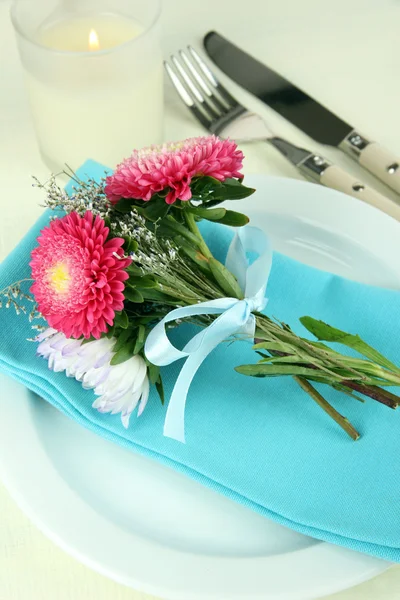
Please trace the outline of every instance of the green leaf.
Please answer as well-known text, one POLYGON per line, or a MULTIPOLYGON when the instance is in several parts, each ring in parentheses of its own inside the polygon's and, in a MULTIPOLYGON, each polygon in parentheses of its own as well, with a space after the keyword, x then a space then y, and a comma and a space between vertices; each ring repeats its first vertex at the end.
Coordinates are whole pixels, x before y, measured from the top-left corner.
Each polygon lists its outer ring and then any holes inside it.
POLYGON ((234 275, 221 263, 213 257, 209 258, 209 265, 212 273, 215 279, 222 289, 228 296, 243 299, 244 295, 234 275))
POLYGON ((319 320, 314 319, 308 316, 303 316, 300 320, 304 327, 319 340, 334 343, 339 343, 352 349, 376 363, 394 372, 399 373, 400 369, 393 363, 380 353, 361 339, 360 336, 351 334, 335 328, 319 320))
POLYGON ((125 253, 129 254, 136 251, 138 247, 138 245, 137 241, 127 236, 123 236, 124 241, 124 245, 123 245, 125 253))
POLYGON ((111 338, 114 336, 115 329, 115 325, 113 325, 109 327, 106 334, 106 337, 110 339, 111 338))
POLYGON ((208 263, 208 259, 198 250, 194 248, 190 245, 184 239, 179 237, 175 240, 178 245, 180 250, 186 254, 192 261, 196 263, 203 273, 210 276, 211 271, 210 267, 208 263))
POLYGON ((122 198, 121 198, 118 203, 114 206, 115 210, 116 210, 121 213, 129 213, 132 209, 134 206, 134 199, 122 198))
POLYGON ((161 376, 160 376, 158 380, 156 381, 155 385, 161 401, 161 404, 164 405, 165 398, 164 397, 164 391, 163 384, 161 376))
POLYGON ((242 180, 238 180, 233 178, 229 178, 222 182, 210 177, 200 177, 197 179, 192 181, 191 188, 193 199, 202 201, 202 208, 208 208, 217 205, 226 200, 244 199, 256 191, 252 188, 247 187, 242 184, 242 180))
POLYGON ((121 333, 120 332, 115 343, 112 349, 112 352, 118 352, 128 341, 132 334, 132 331, 128 329, 124 329, 121 333))
POLYGON ((143 347, 145 342, 145 335, 146 329, 144 325, 139 325, 137 337, 134 347, 133 352, 134 355, 138 354, 143 347))
POLYGON ((113 356, 110 362, 111 365, 114 366, 122 363, 132 357, 132 349, 130 345, 125 345, 113 356))
POLYGON ((162 237, 170 237, 174 238, 178 236, 182 236, 188 240, 197 247, 199 245, 200 241, 196 236, 189 231, 185 225, 179 223, 172 217, 169 214, 168 217, 161 222, 160 226, 156 229, 157 236, 162 237))
POLYGON ((256 190, 252 188, 247 187, 238 180, 233 178, 227 178, 218 189, 215 195, 215 198, 227 200, 237 200, 245 198, 253 194, 256 190))
POLYGON ((285 342, 275 340, 273 341, 264 341, 253 345, 253 349, 256 350, 261 349, 285 352, 289 353, 294 351, 294 348, 285 342))
POLYGON ((256 191, 255 188, 251 188, 246 186, 241 182, 244 180, 240 180, 233 178, 227 178, 223 183, 223 187, 230 190, 230 194, 233 196, 229 199, 236 199, 243 198, 247 197, 251 195, 256 191))
POLYGON ((352 336, 349 334, 333 327, 321 321, 308 316, 304 316, 299 319, 300 321, 307 330, 320 340, 331 342, 336 342, 341 343, 341 341, 347 337, 359 337, 357 336, 352 336))
POLYGON ((270 357, 266 354, 258 350, 256 350, 256 353, 263 358, 267 358, 270 357))
POLYGON ((146 313, 145 315, 136 317, 135 319, 135 323, 142 324, 146 325, 155 321, 159 321, 165 316, 165 312, 161 312, 157 313, 146 313))
POLYGON ((132 262, 126 269, 129 275, 140 276, 142 275, 142 270, 134 264, 132 262))
POLYGON ((206 201, 208 202, 203 202, 203 207, 207 207, 209 209, 218 205, 226 201, 228 199, 223 197, 221 198, 213 198, 209 200, 206 201))
POLYGON ((209 176, 202 176, 193 179, 191 183, 191 189, 193 198, 205 201, 209 198, 213 197, 218 189, 222 184, 219 180, 209 176))
POLYGON ((289 356, 268 356, 264 357, 260 360, 258 364, 263 364, 267 363, 274 364, 291 364, 295 363, 296 365, 303 364, 310 365, 310 357, 302 357, 298 355, 291 355, 289 356))
POLYGON ((185 206, 178 206, 176 205, 177 203, 174 204, 171 210, 171 217, 173 214, 173 217, 178 223, 183 224, 185 223, 184 211, 187 207, 187 202, 183 203, 180 204, 185 204, 185 206))
POLYGON ((163 302, 170 303, 175 296, 171 296, 162 292, 157 289, 143 289, 141 292, 142 297, 146 300, 163 303, 163 302))
POLYGON ((225 214, 222 218, 218 220, 219 223, 235 227, 240 227, 245 225, 249 223, 250 219, 245 215, 236 211, 226 210, 225 214))
POLYGON ((155 384, 158 380, 160 376, 160 370, 159 366, 157 366, 149 362, 148 367, 148 371, 149 379, 151 384, 155 384))
POLYGON ((124 311, 120 311, 122 312, 117 312, 115 315, 114 323, 115 327, 119 327, 120 328, 125 329, 128 327, 129 323, 129 319, 127 313, 124 311))
POLYGON ((171 190, 169 189, 171 188, 167 187, 160 191, 156 194, 157 198, 160 198, 165 199, 168 194, 168 192, 171 190))
POLYGON ((223 208, 214 208, 216 209, 208 208, 195 207, 191 207, 187 209, 198 217, 211 221, 220 221, 225 215, 227 211, 223 208))
POLYGON ((148 275, 144 275, 146 276, 134 276, 130 277, 128 281, 127 280, 127 285, 134 288, 144 289, 153 288, 157 286, 157 283, 152 276, 148 275))
MULTIPOLYGON (((238 373, 249 376, 260 377, 294 376, 295 375, 304 377, 308 379, 314 379, 316 375, 315 370, 308 368, 295 365, 257 364, 251 364, 247 365, 242 365, 234 368, 238 373)), ((336 381, 333 377, 332 382, 336 381)))
POLYGON ((131 302, 136 303, 141 303, 145 300, 144 299, 143 295, 138 290, 133 288, 134 287, 126 286, 124 292, 124 297, 131 302))
POLYGON ((145 218, 153 222, 155 222, 165 217, 170 209, 170 206, 166 202, 164 198, 158 197, 153 197, 147 204, 142 213, 145 218))

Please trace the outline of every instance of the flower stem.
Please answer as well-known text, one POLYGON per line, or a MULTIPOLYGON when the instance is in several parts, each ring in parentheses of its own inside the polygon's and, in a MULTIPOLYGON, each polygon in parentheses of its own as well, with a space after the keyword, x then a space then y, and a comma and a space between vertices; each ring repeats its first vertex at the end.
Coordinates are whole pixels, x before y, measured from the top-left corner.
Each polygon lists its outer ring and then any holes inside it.
POLYGON ((202 254, 208 259, 213 256, 203 238, 196 223, 194 215, 190 211, 186 210, 184 212, 185 219, 189 230, 196 236, 199 241, 199 248, 202 254))
POLYGON ((399 397, 393 394, 387 390, 381 388, 373 385, 364 385, 354 381, 343 381, 339 383, 344 386, 367 396, 393 409, 395 409, 399 406, 400 402, 399 397))
POLYGON ((298 376, 294 376, 295 381, 299 384, 302 389, 308 393, 315 402, 333 419, 353 440, 359 439, 360 435, 358 431, 353 427, 346 417, 342 415, 332 407, 314 387, 306 380, 298 376))

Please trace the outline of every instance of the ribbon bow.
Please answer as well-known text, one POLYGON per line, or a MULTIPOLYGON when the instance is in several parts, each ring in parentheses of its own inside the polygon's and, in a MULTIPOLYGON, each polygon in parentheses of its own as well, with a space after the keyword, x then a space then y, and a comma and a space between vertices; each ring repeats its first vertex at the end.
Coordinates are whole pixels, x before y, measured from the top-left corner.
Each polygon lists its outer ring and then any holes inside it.
POLYGON ((241 288, 244 292, 245 298, 241 300, 227 297, 171 310, 153 329, 146 340, 145 353, 148 360, 158 366, 168 365, 182 358, 187 359, 176 381, 169 404, 164 425, 164 435, 185 443, 184 424, 184 415, 187 395, 192 379, 207 355, 223 341, 235 334, 241 334, 254 339, 256 320, 252 311, 260 311, 265 308, 267 301, 265 293, 272 262, 272 251, 268 239, 261 229, 245 226, 236 233, 229 247, 225 265, 236 277, 241 288), (196 315, 210 315, 221 314, 211 324, 193 337, 182 350, 177 349, 168 339, 165 328, 166 323, 196 315), (259 256, 250 264, 248 253, 255 253, 259 256))

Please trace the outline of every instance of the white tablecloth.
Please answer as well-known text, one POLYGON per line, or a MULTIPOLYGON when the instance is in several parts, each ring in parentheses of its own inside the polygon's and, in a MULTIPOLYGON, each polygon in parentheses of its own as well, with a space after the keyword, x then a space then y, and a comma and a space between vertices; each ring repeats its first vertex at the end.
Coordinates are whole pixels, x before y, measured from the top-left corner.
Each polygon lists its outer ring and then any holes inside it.
MULTIPOLYGON (((268 57, 268 62, 363 132, 400 154, 400 130, 398 114, 400 97, 400 61, 398 27, 400 20, 400 3, 396 0, 340 0, 328 3, 317 0, 268 0, 202 0, 198 2, 183 0, 164 0, 163 41, 165 56, 187 44, 200 45, 202 34, 215 28, 260 57, 268 57)), ((0 600, 150 600, 149 596, 119 586, 82 566, 44 538, 13 503, 5 489, 0 486, 0 600)), ((0 198, 1 208, 0 231, 0 260, 11 250, 42 210, 30 188, 32 173, 44 180, 48 173, 38 154, 31 122, 12 30, 8 15, 9 1, 0 0, 0 198)), ((394 600, 400 597, 400 568, 395 567, 374 580, 331 597, 339 600, 394 600)), ((201 129, 180 105, 172 89, 167 85, 166 99, 165 139, 178 139, 202 133, 201 129)), ((261 143, 243 148, 247 157, 246 172, 266 172, 296 177, 296 172, 269 146, 261 143)), ((300 144, 310 147, 311 141, 231 83, 231 90, 249 106, 261 111, 281 134, 300 144)), ((333 149, 324 149, 324 154, 370 183, 373 181, 348 159, 333 149)))

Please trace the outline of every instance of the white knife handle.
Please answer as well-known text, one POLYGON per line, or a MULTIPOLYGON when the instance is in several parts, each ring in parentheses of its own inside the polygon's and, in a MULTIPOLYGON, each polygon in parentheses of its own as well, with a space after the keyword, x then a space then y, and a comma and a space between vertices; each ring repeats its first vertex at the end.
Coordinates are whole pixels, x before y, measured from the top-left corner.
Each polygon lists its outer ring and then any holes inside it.
POLYGON ((385 212, 400 221, 400 206, 372 188, 365 185, 337 166, 332 165, 325 170, 321 176, 320 181, 324 186, 332 188, 359 199, 385 212))
POLYGON ((365 202, 375 207, 400 221, 400 205, 382 195, 370 187, 359 181, 338 166, 334 165, 318 156, 312 156, 298 167, 301 173, 308 178, 318 182, 325 186, 347 194, 365 202), (316 167, 319 167, 318 171, 316 167))
POLYGON ((340 145, 340 148, 352 157, 357 159, 360 164, 388 186, 400 194, 400 158, 396 158, 394 154, 384 148, 377 143, 370 141, 356 131, 352 131, 340 145))

